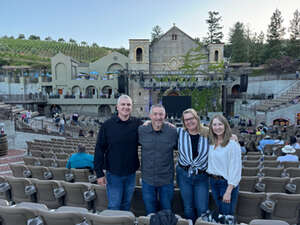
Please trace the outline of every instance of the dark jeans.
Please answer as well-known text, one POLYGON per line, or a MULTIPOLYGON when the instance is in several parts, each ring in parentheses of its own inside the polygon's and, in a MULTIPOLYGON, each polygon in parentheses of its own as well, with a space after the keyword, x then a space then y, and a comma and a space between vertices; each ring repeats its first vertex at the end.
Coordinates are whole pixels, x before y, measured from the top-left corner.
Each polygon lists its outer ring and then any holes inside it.
POLYGON ((160 210, 167 209, 173 210, 172 209, 172 204, 174 189, 174 185, 173 183, 165 185, 159 186, 154 186, 142 181, 142 191, 143 199, 147 215, 151 213, 155 213, 160 210), (158 208, 158 205, 160 205, 160 208, 158 208))
POLYGON ((231 199, 230 203, 226 203, 221 200, 223 200, 223 196, 225 193, 228 185, 226 180, 220 179, 215 179, 211 177, 210 178, 210 182, 212 191, 212 195, 217 206, 219 210, 219 213, 225 215, 234 215, 237 202, 238 198, 239 188, 239 186, 235 187, 232 191, 231 195, 231 199))
POLYGON ((130 209, 131 200, 135 189, 135 180, 136 174, 134 173, 127 176, 120 176, 114 175, 108 171, 106 173, 107 184, 106 186, 107 190, 108 204, 108 209, 117 210, 124 210, 129 211, 130 209))
POLYGON ((179 166, 177 166, 176 169, 177 183, 179 187, 184 206, 184 214, 186 219, 190 219, 194 221, 199 217, 208 210, 209 191, 208 174, 204 172, 197 175, 188 176, 188 172, 179 166))

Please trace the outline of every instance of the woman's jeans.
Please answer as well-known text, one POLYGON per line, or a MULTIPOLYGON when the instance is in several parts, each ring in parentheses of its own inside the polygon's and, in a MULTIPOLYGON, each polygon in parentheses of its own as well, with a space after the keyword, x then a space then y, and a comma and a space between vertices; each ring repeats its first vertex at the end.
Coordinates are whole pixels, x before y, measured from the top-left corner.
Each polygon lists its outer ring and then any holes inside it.
POLYGON ((188 172, 178 165, 177 164, 176 171, 177 183, 179 187, 184 206, 184 214, 186 219, 191 219, 194 221, 199 217, 208 210, 209 190, 209 181, 208 174, 205 172, 195 175, 188 175, 188 172))
POLYGON ((106 173, 107 184, 106 186, 107 190, 108 204, 108 209, 115 210, 124 210, 129 211, 130 209, 131 201, 135 188, 136 180, 135 182, 136 177, 136 173, 131 174, 126 176, 118 176, 113 174, 108 171, 106 173))
POLYGON ((210 177, 210 182, 212 191, 212 195, 217 206, 220 214, 227 215, 234 215, 237 202, 238 198, 239 188, 239 186, 236 187, 232 190, 231 195, 231 199, 230 203, 227 203, 223 202, 223 196, 225 193, 228 185, 226 180, 224 179, 216 179, 212 177, 210 177))

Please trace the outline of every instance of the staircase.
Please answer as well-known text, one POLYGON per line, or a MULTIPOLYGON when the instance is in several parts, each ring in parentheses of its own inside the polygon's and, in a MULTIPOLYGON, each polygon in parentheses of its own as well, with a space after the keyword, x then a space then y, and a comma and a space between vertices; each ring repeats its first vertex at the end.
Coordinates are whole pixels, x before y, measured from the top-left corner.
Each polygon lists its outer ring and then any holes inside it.
POLYGON ((275 110, 277 108, 281 106, 286 106, 292 103, 290 102, 295 99, 298 96, 300 96, 300 82, 298 79, 288 90, 284 92, 279 96, 275 99, 265 100, 261 102, 257 107, 256 105, 256 111, 261 111, 266 112, 271 110, 275 110))

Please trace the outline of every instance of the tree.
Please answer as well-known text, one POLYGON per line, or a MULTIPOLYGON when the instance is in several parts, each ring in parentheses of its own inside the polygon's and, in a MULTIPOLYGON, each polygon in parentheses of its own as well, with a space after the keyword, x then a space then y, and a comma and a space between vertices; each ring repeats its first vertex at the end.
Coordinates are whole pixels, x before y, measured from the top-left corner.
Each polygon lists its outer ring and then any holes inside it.
POLYGON ((99 48, 99 45, 97 43, 93 43, 92 46, 92 47, 97 48, 99 48))
POLYGON ((76 44, 76 40, 72 39, 71 37, 69 40, 70 43, 75 44, 76 44))
POLYGON ((49 36, 44 39, 47 41, 52 41, 52 38, 49 36))
POLYGON ((209 18, 205 21, 208 25, 208 30, 207 35, 209 36, 205 39, 207 44, 217 43, 221 43, 222 37, 223 39, 223 34, 222 30, 223 26, 220 25, 220 22, 222 18, 223 17, 219 16, 219 12, 213 11, 209 11, 208 14, 209 14, 209 18))
POLYGON ((64 42, 66 41, 62 38, 60 38, 59 37, 58 42, 64 42))
POLYGON ((18 39, 25 39, 25 35, 23 34, 19 34, 18 39))
POLYGON ((161 36, 163 32, 161 27, 158 25, 157 25, 152 28, 151 39, 152 42, 158 40, 161 36))
POLYGON ((87 42, 83 41, 81 41, 81 45, 83 46, 87 46, 87 42))
POLYGON ((30 35, 29 38, 29 40, 40 40, 40 37, 35 35, 30 35))
POLYGON ((288 41, 287 50, 288 55, 295 58, 299 58, 300 56, 300 13, 297 9, 293 14, 293 18, 290 22, 289 33, 290 31, 290 40, 288 41))
POLYGON ((285 33, 285 29, 282 24, 283 24, 283 19, 281 15, 281 12, 277 9, 276 9, 271 18, 271 22, 268 26, 267 39, 268 44, 267 53, 267 57, 270 58, 277 58, 283 55, 284 55, 282 45, 282 40, 285 33))
POLYGON ((235 23, 234 27, 230 29, 229 40, 231 47, 231 61, 234 62, 246 62, 248 61, 247 52, 247 42, 245 34, 245 28, 243 23, 239 22, 235 23))
POLYGON ((293 15, 293 19, 290 22, 289 33, 290 31, 290 39, 292 40, 296 40, 296 39, 300 40, 300 13, 297 8, 297 10, 296 10, 293 15))
POLYGON ((257 66, 264 63, 263 57, 264 55, 264 34, 261 30, 260 34, 254 33, 253 37, 251 37, 249 45, 249 61, 251 64, 252 65, 257 66))

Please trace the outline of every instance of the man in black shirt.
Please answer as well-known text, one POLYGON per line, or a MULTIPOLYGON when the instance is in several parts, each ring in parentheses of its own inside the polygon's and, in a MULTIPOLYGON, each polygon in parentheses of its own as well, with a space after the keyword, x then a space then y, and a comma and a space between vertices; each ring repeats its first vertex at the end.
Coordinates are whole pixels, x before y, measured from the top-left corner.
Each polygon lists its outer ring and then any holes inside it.
POLYGON ((100 185, 106 185, 108 198, 108 209, 121 210, 130 210, 130 205, 135 187, 135 172, 139 167, 138 150, 138 128, 141 124, 141 120, 130 116, 132 109, 132 101, 130 97, 126 95, 121 95, 118 100, 117 105, 118 116, 116 115, 104 122, 100 129, 95 149, 94 163, 94 167, 97 177, 97 183, 100 185), (105 176, 102 169, 106 169, 106 174, 105 176))

